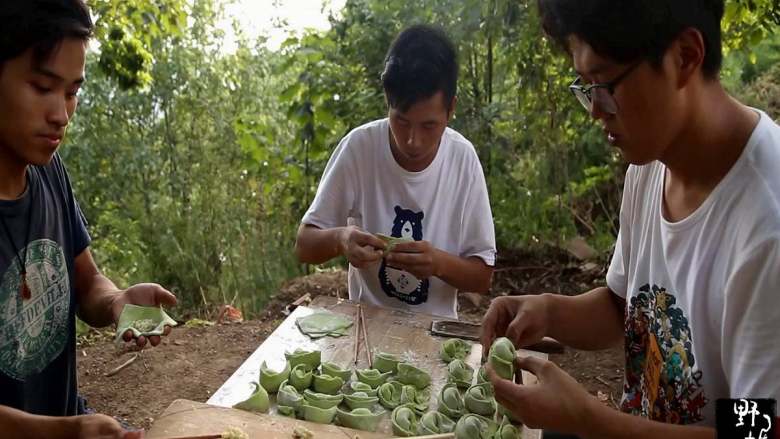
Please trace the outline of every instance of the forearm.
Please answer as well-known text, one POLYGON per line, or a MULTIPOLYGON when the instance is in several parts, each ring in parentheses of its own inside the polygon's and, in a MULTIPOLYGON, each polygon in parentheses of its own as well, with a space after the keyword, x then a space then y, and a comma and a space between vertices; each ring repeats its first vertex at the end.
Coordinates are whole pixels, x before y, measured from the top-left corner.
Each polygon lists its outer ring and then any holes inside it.
POLYGON ((576 349, 589 350, 605 349, 614 346, 622 341, 624 336, 624 308, 625 302, 616 296, 607 287, 601 287, 577 296, 568 296, 549 294, 544 295, 548 302, 548 335, 566 345, 576 349))
POLYGON ((78 311, 79 317, 85 322, 93 327, 104 327, 115 323, 113 307, 116 298, 121 292, 112 281, 105 276, 99 273, 94 273, 86 283, 88 289, 85 293, 80 295, 78 311))
POLYGON ((322 229, 310 225, 302 224, 299 229, 297 236, 295 250, 296 255, 301 263, 320 264, 324 263, 334 258, 342 255, 341 243, 341 234, 345 231, 343 227, 327 229, 322 229))
POLYGON ((583 426, 583 430, 577 434, 585 439, 654 439, 658 438, 671 439, 713 439, 717 436, 715 430, 710 428, 669 424, 650 420, 637 416, 631 415, 617 411, 593 399, 590 405, 589 413, 583 426))
POLYGON ((441 250, 437 250, 438 265, 439 267, 437 276, 448 284, 456 288, 460 291, 486 294, 489 290, 492 282, 493 268, 489 266, 481 259, 477 257, 464 258, 450 254, 441 250))
POLYGON ((34 415, 15 409, 5 406, 0 405, 0 432, 2 432, 4 437, 23 439, 46 439, 69 438, 78 437, 78 425, 74 417, 54 417, 34 415))

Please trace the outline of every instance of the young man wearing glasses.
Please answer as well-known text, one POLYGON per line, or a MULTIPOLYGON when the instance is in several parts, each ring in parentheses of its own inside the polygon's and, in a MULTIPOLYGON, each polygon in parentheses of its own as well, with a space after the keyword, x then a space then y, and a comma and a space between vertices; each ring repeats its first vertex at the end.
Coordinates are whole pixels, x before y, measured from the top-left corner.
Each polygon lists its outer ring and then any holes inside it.
POLYGON ((539 385, 520 386, 490 374, 498 399, 526 424, 590 438, 715 438, 715 401, 720 398, 780 398, 780 345, 777 340, 780 314, 780 129, 764 112, 744 106, 727 94, 718 78, 722 58, 720 23, 724 10, 724 0, 538 0, 545 32, 568 52, 579 75, 569 89, 602 127, 608 140, 631 164, 626 176, 620 219, 621 227, 605 286, 574 297, 551 295, 497 298, 484 318, 483 346, 488 346, 496 336, 507 335, 520 347, 550 335, 577 349, 601 349, 625 341, 625 380, 620 412, 604 406, 552 362, 531 358, 518 358, 517 365, 538 375, 539 385))

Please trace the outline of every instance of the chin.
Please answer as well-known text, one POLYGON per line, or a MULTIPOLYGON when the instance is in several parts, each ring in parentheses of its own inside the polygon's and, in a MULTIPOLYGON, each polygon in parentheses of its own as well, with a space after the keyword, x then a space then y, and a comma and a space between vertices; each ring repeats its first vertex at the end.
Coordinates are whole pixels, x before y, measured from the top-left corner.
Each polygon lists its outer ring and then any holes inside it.
POLYGON ((31 156, 27 157, 27 161, 32 165, 39 166, 45 166, 51 163, 55 153, 56 153, 57 149, 52 150, 45 150, 37 151, 31 156))

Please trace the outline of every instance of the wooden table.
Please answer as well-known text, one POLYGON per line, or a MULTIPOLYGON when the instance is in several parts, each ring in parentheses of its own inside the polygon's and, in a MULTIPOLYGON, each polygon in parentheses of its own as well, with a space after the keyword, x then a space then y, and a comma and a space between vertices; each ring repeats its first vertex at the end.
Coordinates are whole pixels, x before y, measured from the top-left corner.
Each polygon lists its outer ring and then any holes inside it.
MULTIPOLYGON (((297 348, 322 350, 322 361, 333 362, 343 367, 353 367, 354 349, 353 336, 312 340, 298 331, 295 320, 299 317, 311 314, 319 307, 354 317, 356 307, 353 303, 329 297, 320 297, 309 307, 299 307, 280 324, 277 328, 212 396, 206 405, 184 400, 174 401, 158 419, 146 437, 152 439, 189 435, 219 433, 231 426, 240 427, 254 438, 290 438, 293 427, 301 424, 313 432, 316 438, 351 439, 357 435, 363 439, 385 438, 392 436, 389 416, 384 419, 375 434, 345 428, 290 419, 275 414, 275 399, 272 395, 272 410, 267 416, 230 409, 234 404, 247 398, 253 390, 251 382, 258 381, 260 364, 264 361, 274 370, 280 370, 285 364, 284 352, 297 348)), ((430 335, 430 324, 436 317, 426 315, 363 305, 369 341, 372 350, 398 354, 411 363, 430 373, 432 378, 432 409, 436 406, 435 398, 446 381, 446 364, 440 359, 439 348, 445 338, 430 335)), ((480 366, 481 345, 475 344, 466 362, 476 369, 480 366)), ((539 430, 523 429, 523 439, 536 439, 542 437, 539 430)), ((368 368, 365 348, 361 346, 357 368, 368 368)), ((535 383, 535 376, 523 371, 523 383, 535 383)), ((546 354, 520 349, 523 354, 547 358, 546 354)))

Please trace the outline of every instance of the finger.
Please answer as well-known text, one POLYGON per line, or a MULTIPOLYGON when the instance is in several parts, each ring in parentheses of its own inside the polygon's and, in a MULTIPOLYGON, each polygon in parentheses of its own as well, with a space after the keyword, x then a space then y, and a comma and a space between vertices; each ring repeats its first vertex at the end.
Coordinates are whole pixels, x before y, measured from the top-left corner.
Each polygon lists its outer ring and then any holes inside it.
POLYGON ((546 366, 547 368, 551 364, 548 360, 544 360, 534 356, 525 356, 518 354, 515 358, 515 364, 518 369, 525 370, 529 371, 541 379, 546 366))
POLYGON ((411 266, 420 265, 425 262, 422 255, 418 253, 398 253, 394 251, 387 256, 388 263, 407 266, 411 266))
POLYGON ((527 390, 523 385, 516 384, 509 380, 504 379, 497 375, 497 374, 488 362, 485 369, 489 379, 493 386, 495 398, 497 401, 517 415, 516 409, 522 406, 522 401, 526 398, 527 390))
POLYGON ((483 358, 486 358, 487 353, 496 337, 505 332, 502 323, 504 319, 503 316, 505 314, 502 303, 502 299, 494 299, 491 304, 482 321, 482 328, 480 340, 483 347, 483 358))
POLYGON ((355 243, 361 246, 370 246, 374 248, 381 249, 386 249, 386 242, 373 234, 360 231, 356 231, 354 240, 355 243))
POLYGON ((161 341, 161 337, 157 335, 151 335, 153 336, 149 336, 148 339, 149 343, 153 346, 157 346, 160 342, 161 341))
POLYGON ((526 345, 524 338, 527 338, 527 320, 521 315, 516 315, 509 324, 506 330, 506 337, 510 339, 515 346, 522 346, 526 345))
POLYGON ((175 306, 177 303, 177 299, 175 295, 161 286, 157 285, 155 292, 155 304, 158 305, 175 306))
POLYGON ((425 244, 421 241, 415 241, 411 242, 402 242, 398 243, 393 247, 392 252, 399 253, 418 253, 423 252, 425 244))
POLYGON ((123 336, 122 337, 125 342, 130 342, 133 338, 133 332, 130 330, 126 330, 123 334, 123 336))
POLYGON ((370 246, 360 246, 362 247, 357 247, 354 253, 355 258, 362 262, 367 263, 376 262, 382 259, 382 252, 370 246))
POLYGON ((163 334, 164 336, 168 336, 171 332, 172 331, 172 327, 169 325, 165 325, 163 334))
POLYGON ((136 340, 136 345, 141 348, 142 348, 146 345, 147 341, 147 339, 145 336, 141 335, 136 340))

